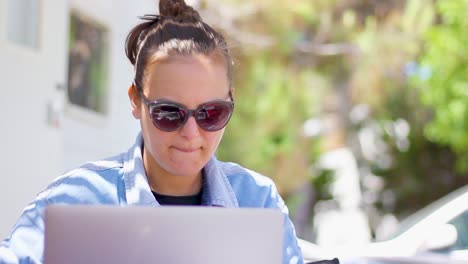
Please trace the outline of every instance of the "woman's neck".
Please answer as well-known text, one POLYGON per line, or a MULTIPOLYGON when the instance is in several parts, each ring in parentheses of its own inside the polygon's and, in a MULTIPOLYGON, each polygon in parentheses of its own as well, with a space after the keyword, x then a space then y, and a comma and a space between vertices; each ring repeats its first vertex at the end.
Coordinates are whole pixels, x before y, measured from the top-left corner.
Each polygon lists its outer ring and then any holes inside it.
POLYGON ((144 152, 143 155, 143 161, 147 177, 151 190, 159 194, 175 196, 183 196, 194 195, 200 192, 202 188, 202 173, 201 171, 194 175, 176 175, 172 174, 165 170, 148 154, 144 152))

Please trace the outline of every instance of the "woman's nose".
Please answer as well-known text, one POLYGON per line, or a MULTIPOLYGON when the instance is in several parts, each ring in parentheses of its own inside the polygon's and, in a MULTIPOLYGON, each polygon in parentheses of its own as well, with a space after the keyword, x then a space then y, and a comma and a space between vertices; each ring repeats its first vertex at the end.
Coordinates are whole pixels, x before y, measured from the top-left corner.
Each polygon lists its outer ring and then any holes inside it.
POLYGON ((198 129, 201 129, 193 116, 190 116, 187 121, 182 127, 180 130, 180 132, 182 136, 188 138, 186 139, 191 139, 199 136, 200 134, 200 130, 198 129))

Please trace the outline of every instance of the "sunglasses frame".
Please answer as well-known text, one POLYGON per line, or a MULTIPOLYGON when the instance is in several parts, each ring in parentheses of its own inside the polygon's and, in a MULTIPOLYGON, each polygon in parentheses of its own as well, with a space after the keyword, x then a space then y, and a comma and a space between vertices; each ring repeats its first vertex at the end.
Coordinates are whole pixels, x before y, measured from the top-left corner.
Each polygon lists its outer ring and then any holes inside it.
POLYGON ((149 111, 149 115, 152 122, 157 128, 163 131, 167 132, 171 132, 175 131, 184 126, 190 117, 193 116, 196 121, 198 126, 204 130, 209 132, 213 132, 218 131, 224 128, 229 122, 234 110, 234 100, 231 89, 229 91, 229 95, 230 101, 220 100, 215 100, 211 101, 201 104, 195 109, 189 109, 183 105, 179 103, 165 100, 158 100, 152 101, 147 98, 143 93, 142 89, 138 89, 140 96, 147 107, 149 111), (227 119, 225 124, 221 127, 213 130, 209 130, 203 127, 197 117, 197 114, 205 105, 214 103, 221 103, 229 107, 229 115, 227 119), (153 112, 155 108, 162 105, 168 105, 182 109, 187 113, 183 118, 181 123, 173 129, 166 129, 162 127, 155 122, 153 118, 153 112))

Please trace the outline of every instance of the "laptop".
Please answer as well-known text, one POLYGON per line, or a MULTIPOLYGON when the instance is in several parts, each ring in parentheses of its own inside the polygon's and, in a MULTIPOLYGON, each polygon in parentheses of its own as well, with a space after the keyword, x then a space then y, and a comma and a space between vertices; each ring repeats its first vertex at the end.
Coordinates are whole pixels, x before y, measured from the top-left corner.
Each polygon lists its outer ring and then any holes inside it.
POLYGON ((53 205, 46 208, 45 215, 45 237, 44 264, 81 263, 108 263, 121 264, 125 263, 206 264, 233 263, 278 264, 282 263, 283 215, 279 210, 246 208, 227 208, 183 206, 139 207, 96 206, 75 206, 53 205))

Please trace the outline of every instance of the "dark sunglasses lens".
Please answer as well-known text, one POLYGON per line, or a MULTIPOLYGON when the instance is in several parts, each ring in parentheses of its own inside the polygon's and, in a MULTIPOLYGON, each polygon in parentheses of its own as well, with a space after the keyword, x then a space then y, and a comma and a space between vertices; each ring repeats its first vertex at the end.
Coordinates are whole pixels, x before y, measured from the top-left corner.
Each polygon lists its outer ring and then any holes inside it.
POLYGON ((152 113, 152 120, 155 126, 164 131, 174 131, 178 129, 184 122, 185 117, 186 113, 183 109, 175 105, 170 105, 164 104, 166 105, 160 105, 153 108, 152 113))
POLYGON ((206 104, 199 108, 196 119, 201 128, 207 131, 216 131, 221 129, 226 126, 231 116, 232 112, 232 106, 231 102, 215 102, 206 104))

